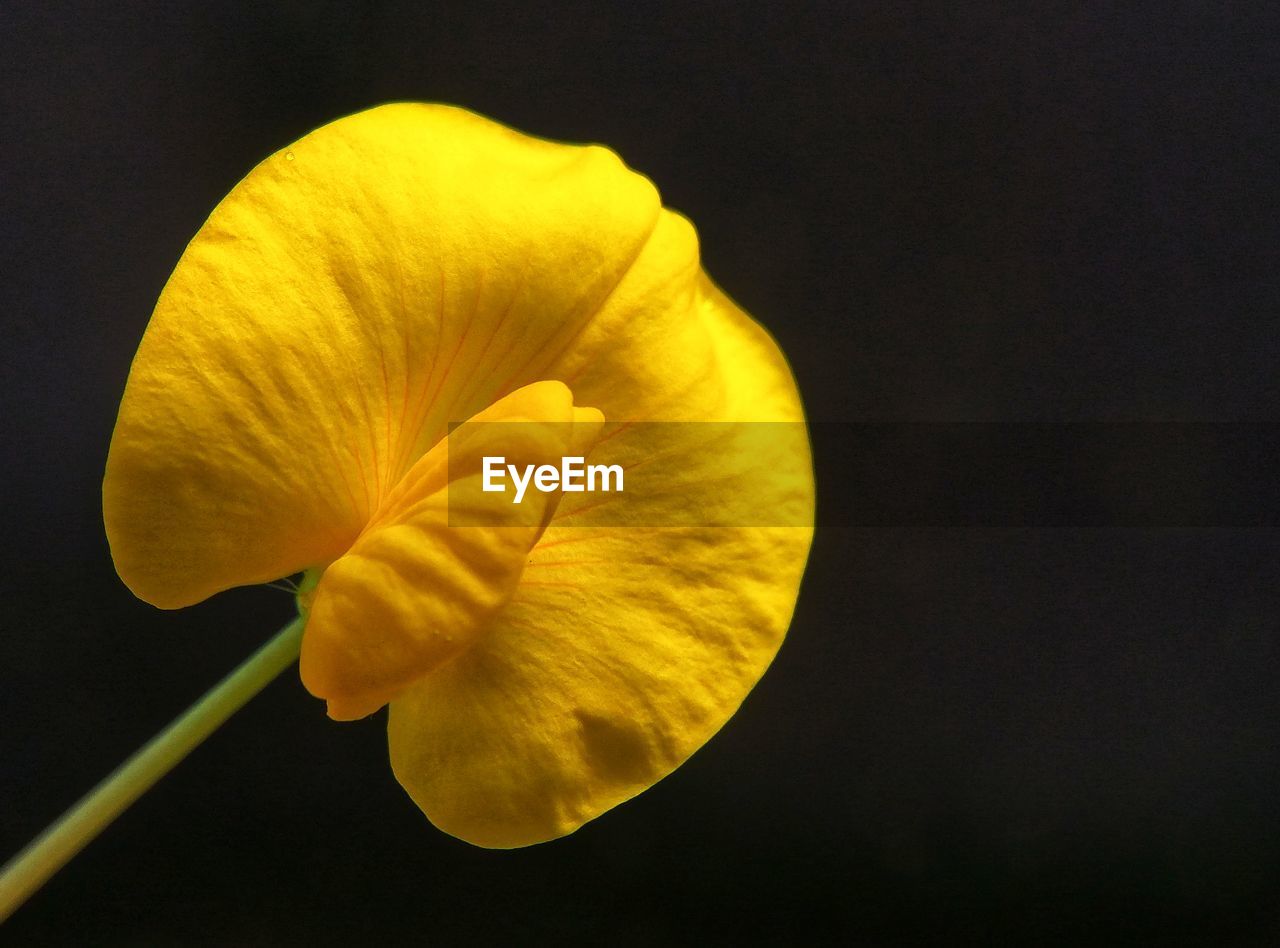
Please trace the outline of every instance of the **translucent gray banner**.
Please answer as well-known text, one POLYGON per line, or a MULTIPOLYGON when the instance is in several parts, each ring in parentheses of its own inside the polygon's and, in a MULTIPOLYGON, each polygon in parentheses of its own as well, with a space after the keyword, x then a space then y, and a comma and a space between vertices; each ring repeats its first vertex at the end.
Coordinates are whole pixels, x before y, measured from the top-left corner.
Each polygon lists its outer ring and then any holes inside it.
MULTIPOLYGON (((816 484, 816 524, 822 528, 1039 527, 1086 528, 1280 528, 1280 423, 1135 422, 1131 423, 771 423, 607 423, 583 458, 583 473, 571 472, 571 483, 587 478, 586 465, 617 466, 622 473, 623 489, 560 493, 552 517, 563 526, 810 526, 807 480, 811 470, 816 484)), ((450 524, 500 524, 504 517, 492 494, 479 503, 474 488, 481 483, 480 461, 469 458, 470 471, 457 467, 450 452, 450 524)), ((487 443, 526 445, 504 461, 525 466, 536 461, 528 449, 557 426, 521 422, 493 424, 487 443)), ((502 482, 514 489, 512 473, 506 469, 502 482)), ((537 492, 530 479, 525 502, 537 492)), ((550 439, 557 444, 567 439, 563 432, 550 439)))
POLYGON ((520 526, 542 511, 559 526, 660 527, 812 526, 812 471, 808 429, 800 422, 666 422, 585 424, 560 422, 504 421, 452 426, 449 436, 449 524, 455 526, 520 526))

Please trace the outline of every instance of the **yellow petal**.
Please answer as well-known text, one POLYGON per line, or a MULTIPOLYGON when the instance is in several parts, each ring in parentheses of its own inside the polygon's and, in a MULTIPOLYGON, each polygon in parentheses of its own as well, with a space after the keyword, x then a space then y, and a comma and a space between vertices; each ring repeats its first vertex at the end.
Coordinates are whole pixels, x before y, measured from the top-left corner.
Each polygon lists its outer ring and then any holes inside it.
POLYGON ((229 586, 261 582, 333 560, 348 548, 404 472, 445 433, 447 423, 469 417, 511 390, 551 375, 545 368, 567 351, 645 247, 661 210, 654 188, 604 148, 560 145, 524 136, 461 109, 401 103, 377 108, 327 125, 260 164, 224 199, 189 245, 163 292, 132 367, 112 443, 104 484, 104 518, 117 570, 136 595, 164 608, 188 605, 229 586))
MULTIPOLYGON (((723 725, 766 669, 786 634, 812 534, 813 484, 798 395, 788 369, 772 341, 705 279, 685 315, 712 338, 717 359, 703 388, 714 391, 722 417, 784 425, 787 476, 747 478, 754 495, 723 491, 723 478, 749 472, 752 459, 697 442, 698 424, 684 426, 685 437, 648 474, 656 496, 667 482, 682 506, 708 522, 733 523, 744 515, 744 502, 785 510, 783 526, 661 526, 662 507, 626 527, 595 525, 585 504, 575 513, 566 500, 531 554, 518 588, 470 649, 393 699, 388 730, 396 776, 437 827, 475 844, 501 848, 527 845, 562 835, 651 785, 683 762, 723 725)), ((603 435, 591 459, 603 459, 642 426, 603 435)), ((624 511, 631 501, 626 493, 609 501, 624 511)))
POLYGON ((602 421, 598 411, 574 407, 569 389, 557 381, 527 385, 475 416, 426 454, 408 473, 349 551, 327 568, 314 592, 302 645, 301 668, 302 681, 314 695, 327 699, 330 717, 346 720, 370 714, 410 683, 467 650, 514 591, 529 552, 549 520, 559 493, 533 491, 516 505, 506 495, 478 490, 482 457, 501 455, 508 463, 521 465, 557 464, 564 455, 586 454, 602 421), (485 525, 450 527, 450 512, 485 525))
POLYGON ((789 622, 809 537, 800 528, 722 528, 714 538, 694 530, 669 529, 660 537, 622 531, 572 543, 560 538, 537 548, 517 592, 474 647, 392 701, 389 734, 393 768, 398 779, 436 826, 471 843, 502 848, 528 845, 563 835, 656 782, 684 761, 725 723, 771 662, 789 622))

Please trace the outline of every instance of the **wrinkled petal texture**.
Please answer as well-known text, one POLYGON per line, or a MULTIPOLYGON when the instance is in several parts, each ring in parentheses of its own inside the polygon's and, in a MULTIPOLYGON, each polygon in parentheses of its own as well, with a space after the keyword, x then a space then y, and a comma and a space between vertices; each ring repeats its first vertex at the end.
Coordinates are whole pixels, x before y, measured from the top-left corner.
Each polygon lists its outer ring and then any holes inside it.
MULTIPOLYGON (((671 475, 671 497, 732 522, 743 504, 789 510, 788 526, 663 526, 647 515, 628 523, 626 495, 553 497, 523 522, 495 529, 445 526, 448 426, 514 404, 530 418, 616 423, 590 450, 592 461, 647 451, 629 421, 803 422, 796 385, 774 342, 702 274, 694 229, 608 149, 543 142, 448 106, 397 103, 328 124, 263 162, 225 198, 191 242, 160 298, 130 373, 104 480, 104 518, 118 572, 137 595, 163 608, 186 606, 222 590, 324 566, 303 644, 303 678, 339 718, 359 716, 390 700, 389 739, 395 775, 436 826, 478 845, 512 848, 563 835, 667 775, 722 726, 766 669, 786 633, 811 539, 813 495, 806 444, 799 448, 803 478, 757 497, 727 496, 716 450, 693 439, 667 446, 659 476, 671 475)), ((504 449, 534 459, 557 445, 504 449)))
POLYGON ((562 383, 548 381, 526 386, 498 401, 433 447, 406 475, 353 546, 326 571, 311 604, 301 656, 302 681, 315 695, 326 698, 331 718, 352 719, 373 713, 405 687, 472 646, 496 611, 509 599, 521 575, 528 554, 549 520, 559 494, 536 492, 516 506, 505 495, 478 490, 483 456, 497 454, 518 465, 558 464, 561 456, 585 454, 603 423, 599 411, 574 407, 569 390, 562 383), (473 526, 451 526, 450 512, 482 524, 473 526), (464 511, 459 495, 474 502, 464 511))

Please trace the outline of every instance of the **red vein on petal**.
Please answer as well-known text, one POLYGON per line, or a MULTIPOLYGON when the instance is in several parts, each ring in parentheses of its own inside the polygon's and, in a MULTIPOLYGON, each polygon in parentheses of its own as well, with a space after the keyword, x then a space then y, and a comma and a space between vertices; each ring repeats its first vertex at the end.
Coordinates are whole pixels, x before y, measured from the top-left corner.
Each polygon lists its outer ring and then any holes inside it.
POLYGON ((365 512, 361 510, 360 506, 355 494, 354 489, 347 476, 346 469, 339 459, 335 446, 326 438, 321 438, 320 440, 328 451, 333 462, 333 468, 339 475, 346 490, 351 503, 351 510, 358 520, 366 519, 365 512))
POLYGON ((614 502, 620 499, 620 495, 613 495, 602 498, 594 503, 585 505, 574 509, 570 511, 563 511, 563 503, 558 507, 556 512, 551 519, 553 523, 557 521, 590 511, 614 502))
MULTIPOLYGON (((470 399, 474 397, 479 387, 472 384, 478 379, 482 386, 484 381, 483 361, 504 323, 513 310, 520 291, 523 287, 528 265, 526 261, 525 270, 519 282, 510 297, 507 305, 498 317, 490 334, 484 346, 474 360, 472 372, 461 387, 458 400, 461 405, 467 405, 470 399)), ((507 352, 503 357, 511 351, 512 346, 508 346, 507 352)))
MULTIPOLYGON (((377 348, 382 375, 384 391, 383 409, 385 432, 385 454, 389 464, 391 460, 392 450, 390 404, 389 378, 385 355, 383 348, 380 344, 377 348)), ((383 493, 389 486, 389 481, 393 471, 388 466, 387 479, 381 485, 383 493)))
POLYGON ((436 390, 432 395, 430 401, 432 405, 438 400, 445 383, 448 379, 459 354, 467 339, 474 320, 468 320, 449 360, 448 364, 440 375, 436 390))
MULTIPOLYGON (((482 305, 487 272, 482 266, 477 273, 478 284, 474 297, 474 304, 457 347, 441 380, 441 389, 452 372, 458 356, 473 327, 477 324, 482 305)), ((452 411, 456 412, 460 401, 461 390, 467 387, 476 373, 479 362, 483 354, 483 349, 481 355, 474 358, 471 372, 461 384, 455 387, 454 396, 452 400, 454 407, 452 411)), ((439 419, 447 434, 447 426, 450 418, 439 419)), ((467 406, 463 403, 464 411, 467 406)), ((466 410, 466 414, 472 414, 466 410)), ((491 336, 489 342, 493 341, 491 336)))
POLYGON ((540 542, 534 545, 530 551, 532 553, 543 549, 547 549, 564 545, 585 542, 608 537, 614 535, 606 532, 587 535, 562 538, 548 542, 540 542))
MULTIPOLYGON (((364 424, 360 426, 364 435, 368 442, 371 454, 372 477, 375 487, 381 482, 377 443, 377 434, 368 394, 362 378, 358 378, 356 383, 364 416, 364 424)), ((375 490, 371 496, 371 509, 376 507, 375 501, 380 497, 380 491, 375 490)))
POLYGON ((610 565, 615 561, 605 560, 579 560, 575 561, 533 561, 526 564, 525 571, 538 567, 544 568, 555 567, 569 567, 610 565))
MULTIPOLYGON (((402 368, 402 409, 399 417, 397 430, 395 464, 393 470, 397 479, 402 475, 403 447, 408 410, 412 360, 411 355, 411 332, 402 330, 402 337, 404 345, 404 358, 402 368)), ((403 265, 397 263, 399 294, 401 309, 401 318, 400 325, 403 327, 412 325, 409 315, 403 265)))
MULTIPOLYGON (((545 368, 554 365, 570 348, 604 309, 627 277, 656 232, 661 215, 660 207, 650 227, 648 234, 641 240, 629 259, 621 269, 615 282, 601 297, 597 304, 584 313, 576 325, 571 325, 566 339, 553 356, 544 362, 545 368)), ((533 364, 540 354, 540 349, 535 351, 499 389, 500 393, 505 394, 510 391, 509 385, 533 364)))
MULTIPOLYGON (((356 468, 359 474, 365 498, 365 505, 366 517, 375 509, 372 502, 372 497, 367 476, 362 461, 357 452, 353 451, 356 461, 356 468)), ((354 448, 355 442, 352 443, 354 448)))
POLYGON ((583 376, 589 367, 589 363, 584 362, 578 369, 561 379, 564 384, 572 389, 573 385, 583 376))
POLYGON ((421 392, 416 400, 412 416, 414 420, 410 428, 412 436, 408 441, 404 455, 398 462, 397 467, 401 468, 407 465, 414 449, 421 439, 421 430, 429 401, 430 386, 434 376, 444 338, 447 309, 446 304, 446 283, 444 271, 442 267, 439 271, 439 308, 437 320, 436 345, 431 364, 424 380, 421 392))
POLYGON ((619 423, 607 434, 597 439, 592 446, 592 450, 613 438, 637 424, 636 420, 619 423))

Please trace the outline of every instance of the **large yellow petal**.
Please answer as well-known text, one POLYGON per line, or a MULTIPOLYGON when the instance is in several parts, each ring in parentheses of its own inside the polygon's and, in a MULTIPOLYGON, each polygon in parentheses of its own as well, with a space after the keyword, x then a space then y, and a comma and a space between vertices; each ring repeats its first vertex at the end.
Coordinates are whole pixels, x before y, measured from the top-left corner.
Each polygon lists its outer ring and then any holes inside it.
POLYGON ((260 164, 228 195, 193 239, 164 289, 131 370, 109 456, 104 486, 104 517, 117 569, 135 594, 161 607, 185 606, 229 586, 255 583, 328 562, 347 549, 400 477, 447 429, 523 384, 554 376, 544 370, 573 344, 647 245, 661 210, 653 187, 604 148, 561 145, 526 137, 461 109, 403 103, 374 109, 325 126, 260 164))
MULTIPOLYGON (((628 522, 628 494, 608 498, 616 509, 601 519, 602 504, 562 505, 536 547, 513 596, 469 649, 392 700, 389 729, 392 763, 398 779, 437 827, 471 842, 490 847, 523 846, 559 836, 641 791, 678 766, 724 724, 768 666, 786 634, 812 534, 813 484, 798 395, 788 369, 772 340, 704 279, 684 314, 713 344, 700 398, 718 403, 720 416, 777 425, 787 452, 785 477, 751 476, 752 496, 723 491, 723 481, 750 471, 752 459, 697 442, 697 422, 647 475, 653 485, 670 484, 680 509, 650 508, 628 522), (753 503, 769 510, 780 526, 734 526, 753 503), (663 526, 663 517, 718 522, 729 526, 663 526)), ((591 459, 600 460, 638 431, 664 430, 634 426, 603 436, 591 459)))

